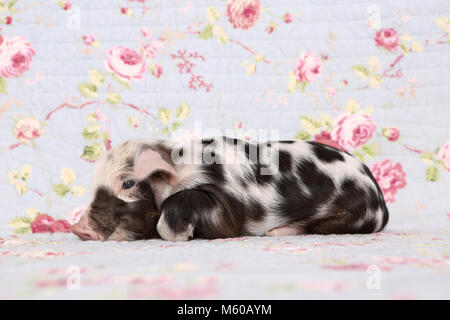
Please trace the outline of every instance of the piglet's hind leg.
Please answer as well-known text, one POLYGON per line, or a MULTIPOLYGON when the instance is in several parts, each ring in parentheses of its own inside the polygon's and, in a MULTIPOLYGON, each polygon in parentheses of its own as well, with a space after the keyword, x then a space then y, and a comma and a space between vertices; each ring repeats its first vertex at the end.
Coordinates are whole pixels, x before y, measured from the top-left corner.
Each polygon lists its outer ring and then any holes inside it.
POLYGON ((268 236, 276 236, 295 235, 301 235, 306 233, 304 228, 301 226, 285 225, 287 226, 284 226, 272 229, 266 232, 267 237, 268 236))

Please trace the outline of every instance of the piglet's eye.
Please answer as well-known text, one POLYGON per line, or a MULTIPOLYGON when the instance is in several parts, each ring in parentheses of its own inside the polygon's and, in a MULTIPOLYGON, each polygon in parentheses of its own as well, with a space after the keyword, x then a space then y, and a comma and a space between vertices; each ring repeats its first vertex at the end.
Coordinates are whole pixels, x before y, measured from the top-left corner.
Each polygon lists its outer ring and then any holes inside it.
POLYGON ((125 180, 122 185, 122 189, 129 189, 135 185, 135 181, 133 180, 125 180))

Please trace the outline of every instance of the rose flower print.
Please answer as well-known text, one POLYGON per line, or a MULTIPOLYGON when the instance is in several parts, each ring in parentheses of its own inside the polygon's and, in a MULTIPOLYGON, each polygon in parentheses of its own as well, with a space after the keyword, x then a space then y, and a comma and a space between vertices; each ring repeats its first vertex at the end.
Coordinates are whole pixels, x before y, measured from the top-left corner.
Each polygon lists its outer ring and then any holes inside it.
POLYGON ((105 69, 109 72, 113 73, 122 81, 126 83, 142 79, 146 71, 146 62, 142 55, 136 52, 135 50, 119 46, 112 48, 108 51, 108 56, 105 62, 105 69))
POLYGON ((254 26, 259 18, 260 12, 260 0, 232 0, 228 2, 226 9, 226 14, 234 28, 248 29, 254 26))

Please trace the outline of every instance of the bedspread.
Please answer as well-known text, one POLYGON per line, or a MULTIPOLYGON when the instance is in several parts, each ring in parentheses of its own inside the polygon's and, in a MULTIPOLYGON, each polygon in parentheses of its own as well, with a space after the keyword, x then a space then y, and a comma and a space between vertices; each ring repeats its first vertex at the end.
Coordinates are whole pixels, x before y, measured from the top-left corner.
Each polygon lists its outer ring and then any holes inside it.
POLYGON ((295 299, 302 298, 379 298, 399 299, 450 298, 450 2, 432 1, 225 0, 182 0, 12 1, 0 1, 0 228, 0 298, 154 298, 158 299, 199 298, 295 299), (88 204, 90 179, 95 162, 112 146, 130 138, 146 137, 182 141, 221 134, 249 140, 314 140, 350 152, 367 164, 383 191, 390 213, 390 221, 384 232, 368 235, 311 235, 291 237, 251 237, 174 243, 157 240, 130 242, 82 242, 68 232, 88 204))

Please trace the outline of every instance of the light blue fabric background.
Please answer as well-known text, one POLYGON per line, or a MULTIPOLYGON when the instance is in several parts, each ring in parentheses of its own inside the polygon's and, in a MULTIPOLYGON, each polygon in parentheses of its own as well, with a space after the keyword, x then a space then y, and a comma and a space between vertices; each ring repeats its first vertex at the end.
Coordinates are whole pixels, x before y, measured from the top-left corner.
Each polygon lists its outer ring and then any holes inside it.
MULTIPOLYGON (((2 112, 0 118, 0 150, 17 142, 11 133, 19 117, 33 116, 45 123, 42 136, 35 140, 35 146, 24 145, 0 154, 0 200, 2 207, 0 214, 0 229, 2 233, 11 233, 13 229, 6 225, 12 218, 25 215, 25 210, 34 207, 57 218, 65 218, 71 209, 88 201, 88 189, 82 197, 67 195, 62 198, 55 194, 52 186, 60 181, 61 167, 72 168, 77 175, 76 184, 88 187, 94 165, 79 158, 86 142, 80 132, 87 123, 85 116, 97 110, 94 105, 78 110, 66 108, 54 114, 49 121, 44 121, 46 114, 72 97, 79 97, 76 105, 91 99, 80 96, 78 84, 89 79, 88 72, 92 68, 104 71, 104 59, 108 49, 118 45, 137 49, 141 26, 148 27, 156 40, 165 29, 184 31, 190 26, 206 20, 206 9, 214 5, 220 12, 219 22, 229 38, 242 43, 269 60, 271 64, 259 62, 255 74, 247 75, 241 63, 245 60, 250 61, 255 57, 241 46, 230 42, 222 45, 215 39, 203 40, 192 34, 166 44, 152 61, 164 67, 160 80, 148 74, 129 88, 114 84, 124 100, 156 114, 159 107, 175 109, 183 102, 190 104, 191 112, 181 129, 192 129, 196 122, 201 122, 203 128, 232 129, 240 120, 244 128, 279 130, 281 139, 293 139, 301 127, 299 115, 320 116, 320 111, 338 115, 323 94, 329 85, 339 89, 333 101, 342 108, 351 97, 363 106, 374 105, 372 117, 379 133, 382 127, 398 127, 401 133, 400 142, 421 150, 432 152, 450 138, 450 51, 448 45, 435 43, 445 32, 435 22, 436 18, 450 15, 450 1, 321 1, 263 0, 261 13, 257 24, 248 30, 234 29, 225 15, 226 1, 192 1, 192 9, 187 1, 145 1, 150 13, 142 15, 142 3, 127 1, 72 1, 72 12, 65 11, 54 1, 19 1, 12 25, 2 25, 1 34, 8 37, 21 36, 29 40, 36 52, 29 70, 18 78, 7 79, 7 95, 0 95, 0 104, 16 96, 23 104, 2 112), (384 69, 394 61, 396 54, 380 50, 374 43, 375 32, 366 26, 370 4, 379 8, 381 28, 393 27, 401 34, 406 33, 423 45, 430 37, 432 42, 421 52, 412 52, 406 55, 399 64, 404 75, 401 79, 385 78, 380 88, 361 89, 366 83, 352 71, 354 65, 367 65, 369 57, 378 57, 384 69), (319 79, 309 85, 303 94, 298 90, 290 95, 287 91, 288 74, 294 67, 297 57, 303 52, 325 53, 329 56, 319 79), (176 63, 169 55, 179 50, 198 51, 206 60, 196 62, 195 72, 214 85, 211 91, 188 89, 188 75, 180 75, 176 63), (26 184, 42 193, 42 198, 31 191, 19 196, 8 180, 8 170, 18 170, 28 162, 32 167, 32 176, 26 184), (398 89, 406 86, 410 77, 417 80, 415 98, 397 96, 398 89), (101 46, 86 54, 81 36, 93 33, 101 46), (70 29, 67 24, 75 7, 80 9, 80 28, 70 29), (272 20, 279 25, 273 35, 264 31, 272 20), (293 23, 286 24, 279 18, 287 12, 293 14, 293 23), (135 14, 131 17, 120 13, 121 6, 131 8, 135 14), (26 84, 40 72, 44 77, 32 84, 26 84), (338 86, 344 78, 350 83, 345 87, 338 86), (336 35, 336 41, 329 40, 330 31, 336 35), (404 15, 411 17, 407 22, 401 22, 404 15), (285 98, 286 104, 278 103, 285 98), (324 81, 332 76, 330 83, 324 81)), ((390 229, 402 229, 410 220, 413 228, 420 229, 449 223, 446 214, 450 213, 450 175, 441 168, 438 182, 426 182, 425 175, 427 165, 414 153, 407 150, 399 143, 390 143, 381 135, 372 139, 381 147, 374 159, 368 159, 368 164, 386 159, 401 163, 406 174, 407 186, 398 191, 395 202, 389 204, 391 215, 390 229)), ((154 120, 123 105, 115 106, 102 105, 102 113, 109 118, 112 144, 117 144, 129 138, 162 136, 148 130, 154 120), (128 116, 140 118, 140 126, 136 129, 128 126, 128 116)), ((202 31, 204 25, 193 29, 202 31)))

